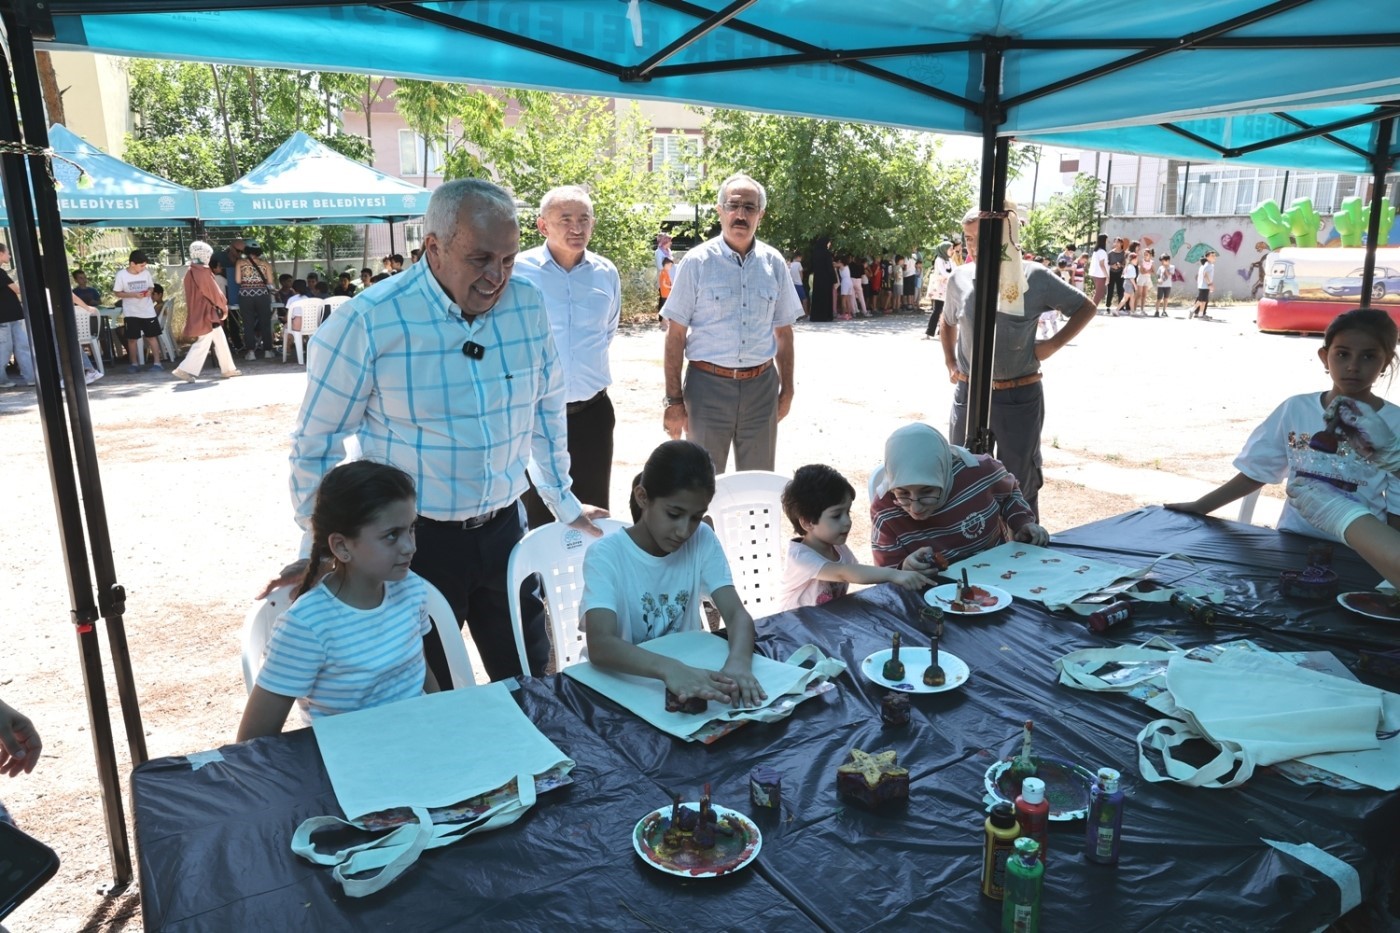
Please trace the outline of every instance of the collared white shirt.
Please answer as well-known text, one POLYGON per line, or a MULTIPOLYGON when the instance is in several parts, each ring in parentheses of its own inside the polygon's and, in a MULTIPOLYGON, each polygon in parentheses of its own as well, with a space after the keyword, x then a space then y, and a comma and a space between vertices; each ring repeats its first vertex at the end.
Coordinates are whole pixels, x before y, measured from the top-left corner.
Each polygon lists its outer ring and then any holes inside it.
POLYGON ((291 489, 298 525, 308 529, 316 489, 322 477, 344 457, 346 439, 357 436, 364 458, 389 463, 406 471, 416 482, 419 514, 438 520, 466 520, 510 505, 526 490, 526 466, 542 498, 561 521, 573 521, 582 507, 570 491, 563 376, 539 290, 529 282, 512 278, 494 308, 468 323, 423 261, 351 299, 317 329, 308 350, 307 385, 291 447, 291 489), (462 349, 468 340, 485 348, 481 359, 470 359, 462 349))
POLYGON ((567 402, 583 401, 593 397, 611 384, 609 349, 620 322, 622 295, 619 272, 611 261, 587 249, 572 269, 567 270, 555 260, 545 243, 517 255, 514 275, 532 282, 542 291, 553 337, 563 368, 567 402))
POLYGON ((720 236, 688 252, 673 274, 673 289, 662 310, 663 317, 689 327, 685 350, 686 358, 732 368, 750 367, 772 360, 778 350, 774 328, 792 325, 803 312, 783 256, 775 249, 755 239, 751 251, 741 258, 720 236))

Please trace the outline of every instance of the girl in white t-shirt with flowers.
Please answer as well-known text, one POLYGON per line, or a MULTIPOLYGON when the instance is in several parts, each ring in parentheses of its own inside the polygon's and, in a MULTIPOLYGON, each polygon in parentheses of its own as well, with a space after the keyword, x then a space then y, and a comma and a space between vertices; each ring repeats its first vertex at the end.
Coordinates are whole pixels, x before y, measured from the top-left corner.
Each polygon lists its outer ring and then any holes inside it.
POLYGON ((751 706, 767 699, 752 672, 755 624, 736 593, 727 561, 712 529, 702 522, 715 491, 715 472, 708 452, 693 441, 666 441, 654 450, 634 484, 631 504, 634 524, 624 532, 602 538, 590 547, 584 557, 585 588, 579 610, 583 614, 589 661, 600 668, 661 680, 681 702, 694 698, 751 706), (700 669, 647 650, 641 643, 673 632, 702 630, 700 598, 706 592, 726 623, 729 654, 720 671, 700 669))

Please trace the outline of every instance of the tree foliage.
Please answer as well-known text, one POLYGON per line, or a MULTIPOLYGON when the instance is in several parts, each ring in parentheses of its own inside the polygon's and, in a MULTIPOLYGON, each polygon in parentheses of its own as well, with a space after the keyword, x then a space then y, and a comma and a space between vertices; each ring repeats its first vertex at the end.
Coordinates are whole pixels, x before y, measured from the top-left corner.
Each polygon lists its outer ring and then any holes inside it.
MULTIPOLYGON (((188 187, 209 188, 230 183, 254 167, 299 129, 350 158, 368 162, 373 154, 367 139, 342 133, 338 114, 348 107, 358 107, 367 94, 364 76, 330 73, 133 59, 129 61, 130 101, 137 126, 126 142, 124 158, 135 166, 188 187)), ((310 229, 280 226, 243 229, 244 236, 257 236, 271 255, 299 254, 319 238, 344 243, 353 236, 353 227, 333 226, 310 229)))
POLYGON ((781 249, 804 248, 816 236, 831 236, 836 251, 867 254, 906 252, 921 245, 926 248, 956 231, 974 196, 975 165, 968 160, 941 160, 937 141, 926 135, 876 126, 715 109, 706 125, 706 203, 713 204, 719 182, 739 170, 754 176, 768 191, 768 208, 759 236, 781 249))
POLYGON ((1056 194, 1043 206, 1032 212, 1022 230, 1021 243, 1023 250, 1044 255, 1058 253, 1064 244, 1073 243, 1082 248, 1092 242, 1097 232, 1098 212, 1103 196, 1103 186, 1096 177, 1080 174, 1075 180, 1069 191, 1056 194))
MULTIPOLYGON (((624 269, 650 266, 653 237, 670 208, 666 176, 648 171, 651 131, 636 105, 623 106, 611 99, 560 95, 537 91, 513 90, 508 98, 487 90, 464 94, 456 105, 462 131, 444 158, 444 178, 491 177, 512 191, 516 198, 535 208, 549 189, 564 184, 579 184, 590 191, 597 222, 590 247, 624 269), (507 120, 514 104, 515 121, 507 120)), ((522 246, 529 247, 543 241, 532 224, 522 223, 522 246)))

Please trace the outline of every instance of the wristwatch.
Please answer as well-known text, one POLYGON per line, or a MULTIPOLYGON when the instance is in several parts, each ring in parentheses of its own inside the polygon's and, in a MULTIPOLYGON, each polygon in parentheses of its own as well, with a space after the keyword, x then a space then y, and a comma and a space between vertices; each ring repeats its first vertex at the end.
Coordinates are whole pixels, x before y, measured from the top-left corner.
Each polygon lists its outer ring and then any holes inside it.
POLYGON ((683 396, 670 396, 668 395, 664 397, 664 406, 668 408, 671 407, 684 404, 684 400, 683 396))

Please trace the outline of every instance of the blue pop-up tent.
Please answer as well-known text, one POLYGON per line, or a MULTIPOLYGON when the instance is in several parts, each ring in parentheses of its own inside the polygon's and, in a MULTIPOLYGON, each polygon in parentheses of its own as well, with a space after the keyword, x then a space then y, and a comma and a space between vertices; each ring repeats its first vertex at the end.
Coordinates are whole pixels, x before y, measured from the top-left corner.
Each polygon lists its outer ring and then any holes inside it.
MULTIPOLYGON (((53 124, 49 130, 49 139, 55 155, 51 163, 53 176, 58 185, 58 207, 64 224, 89 226, 122 227, 173 226, 192 223, 197 215, 195 191, 139 169, 97 148, 61 124, 53 124)), ((0 214, 5 212, 5 200, 0 196, 0 214)))
MULTIPOLYGON (((1189 0, 1111 9, 1098 0, 964 0, 939 6, 926 0, 888 0, 854 7, 848 0, 404 0, 0 0, 0 18, 9 44, 3 79, 13 65, 20 113, 0 94, 0 140, 22 140, 30 166, 42 166, 47 139, 34 53, 37 48, 343 71, 688 102, 980 136, 983 142, 980 241, 999 242, 1009 138, 1213 160, 1223 158, 1374 174, 1378 195, 1400 149, 1394 142, 1400 86, 1400 33, 1380 31, 1394 22, 1395 0, 1189 0)), ((133 761, 146 757, 120 622, 124 608, 115 579, 69 307, 59 314, 77 478, 58 396, 58 360, 40 352, 40 395, 86 674, 108 831, 118 880, 131 876, 93 623, 99 614, 107 621, 133 761), (83 545, 83 514, 92 540, 98 607, 83 545)), ((45 282, 67 279, 56 200, 50 187, 38 180, 30 203, 20 154, 0 155, 26 303, 41 307, 45 282)), ((972 444, 986 445, 995 289, 980 289, 969 405, 972 444)), ((995 251, 982 251, 976 272, 983 282, 995 278, 995 251)), ((51 347, 46 317, 35 320, 35 347, 51 347)))
POLYGON ((257 166, 229 185, 198 192, 201 221, 213 225, 289 224, 294 223, 348 224, 392 222, 423 215, 431 192, 340 154, 298 130, 257 166))

